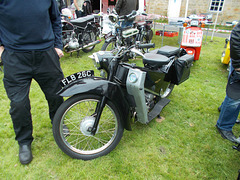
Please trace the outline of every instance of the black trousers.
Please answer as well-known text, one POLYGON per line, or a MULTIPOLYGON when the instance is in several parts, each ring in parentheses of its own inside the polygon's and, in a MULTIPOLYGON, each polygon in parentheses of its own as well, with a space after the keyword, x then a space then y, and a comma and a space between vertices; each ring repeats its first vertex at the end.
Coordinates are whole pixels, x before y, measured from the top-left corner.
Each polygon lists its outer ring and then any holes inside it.
POLYGON ((14 138, 18 141, 19 145, 31 144, 33 140, 32 132, 33 132, 31 112, 30 102, 29 97, 29 92, 32 79, 35 79, 41 88, 45 95, 45 97, 48 102, 49 110, 49 114, 51 121, 52 121, 56 111, 63 101, 63 98, 56 94, 61 88, 59 82, 63 77, 63 73, 60 66, 59 58, 54 48, 52 48, 46 51, 15 52, 6 50, 5 49, 2 55, 2 59, 4 66, 4 76, 3 80, 5 89, 10 100, 10 112, 16 137, 14 138))

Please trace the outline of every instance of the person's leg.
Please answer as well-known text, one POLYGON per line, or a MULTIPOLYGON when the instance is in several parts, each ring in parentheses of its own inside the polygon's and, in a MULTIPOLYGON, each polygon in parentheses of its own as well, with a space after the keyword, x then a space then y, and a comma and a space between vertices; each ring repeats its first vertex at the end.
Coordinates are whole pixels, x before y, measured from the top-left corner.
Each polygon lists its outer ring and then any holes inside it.
POLYGON ((240 106, 240 100, 234 100, 226 96, 224 101, 221 107, 221 109, 218 121, 217 122, 217 127, 222 130, 228 131, 232 131, 232 127, 233 127, 239 114, 240 106))
POLYGON ((56 94, 61 88, 60 83, 59 85, 60 80, 64 78, 63 73, 60 66, 59 58, 54 48, 50 49, 50 50, 42 52, 35 52, 35 63, 36 71, 35 69, 34 79, 37 81, 45 95, 47 102, 48 100, 49 110, 49 115, 52 123, 55 114, 58 108, 62 103, 64 98, 56 94))
POLYGON ((133 21, 123 21, 121 25, 122 28, 129 27, 131 27, 133 25, 133 21))
POLYGON ((75 10, 75 13, 77 18, 81 17, 80 14, 78 10, 75 10))
POLYGON ((29 90, 31 82, 31 67, 30 69, 31 64, 29 59, 31 59, 31 53, 16 53, 9 51, 5 50, 2 58, 4 65, 4 76, 3 80, 5 89, 9 99, 11 100, 10 107, 10 112, 16 137, 14 138, 18 141, 19 145, 29 145, 33 141, 32 132, 32 120, 30 110, 31 110, 29 98, 29 90))
POLYGON ((31 144, 33 140, 32 132, 33 130, 32 126, 32 122, 30 110, 29 91, 30 86, 32 77, 31 73, 32 69, 31 67, 32 53, 16 53, 5 50, 3 54, 2 59, 4 63, 4 76, 3 80, 5 89, 8 96, 11 102, 10 104, 11 108, 10 109, 10 113, 12 120, 15 133, 15 138, 18 142, 19 146, 19 159, 22 164, 29 164, 32 160, 31 144))

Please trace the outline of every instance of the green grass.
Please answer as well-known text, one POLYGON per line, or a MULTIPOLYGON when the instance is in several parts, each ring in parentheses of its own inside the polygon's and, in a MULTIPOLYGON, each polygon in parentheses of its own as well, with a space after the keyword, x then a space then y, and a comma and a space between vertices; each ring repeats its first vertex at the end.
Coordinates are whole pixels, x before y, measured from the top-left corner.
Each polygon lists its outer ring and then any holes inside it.
MULTIPOLYGON (((0 117, 1 121, 0 132, 0 179, 113 179, 184 179, 236 179, 238 174, 240 153, 232 149, 232 143, 221 138, 221 137, 214 127, 219 115, 217 108, 224 99, 228 72, 227 67, 220 62, 221 53, 224 49, 225 38, 214 38, 212 43, 208 38, 206 44, 203 44, 200 59, 194 62, 191 72, 190 78, 185 82, 175 87, 169 98, 171 101, 163 110, 161 114, 165 119, 163 122, 159 123, 154 120, 149 125, 143 125, 139 123, 133 124, 133 131, 125 131, 122 139, 116 148, 108 155, 89 161, 76 160, 69 157, 60 150, 56 144, 52 135, 51 124, 48 115, 48 108, 43 94, 35 81, 32 82, 30 94, 34 131, 34 140, 32 146, 34 159, 30 164, 24 166, 19 163, 18 156, 18 145, 14 138, 15 137, 9 112, 9 101, 7 97, 1 79, 0 92, 1 110, 0 117)), ((92 62, 88 57, 91 53, 86 54, 81 51, 79 59, 74 53, 72 57, 67 53, 61 60, 61 64, 63 71, 66 76, 79 71, 90 69, 94 69, 92 62)), ((177 37, 172 38, 164 37, 164 45, 178 46, 177 41, 177 37)), ((161 47, 162 39, 160 36, 154 36, 153 42, 155 42, 157 47, 161 47)), ((240 125, 234 125, 234 134, 239 135, 240 125)), ((102 43, 96 47, 94 51, 100 50, 102 43)), ((3 73, 0 71, 0 78, 3 79, 3 73)))

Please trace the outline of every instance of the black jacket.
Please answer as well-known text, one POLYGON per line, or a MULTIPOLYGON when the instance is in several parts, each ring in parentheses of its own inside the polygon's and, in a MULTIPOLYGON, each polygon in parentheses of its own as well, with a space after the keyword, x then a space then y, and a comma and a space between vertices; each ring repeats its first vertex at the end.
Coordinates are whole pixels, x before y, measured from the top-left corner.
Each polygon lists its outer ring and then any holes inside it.
POLYGON ((5 49, 17 51, 21 51, 44 50, 49 49, 55 47, 62 49, 62 40, 61 35, 62 31, 60 14, 58 9, 56 0, 33 0, 29 1, 9 0, 0 0, 0 44, 4 45, 5 49))
POLYGON ((240 22, 233 28, 230 38, 230 55, 234 69, 239 68, 240 68, 240 22))
POLYGON ((133 10, 138 10, 138 0, 118 0, 116 4, 115 9, 119 16, 126 15, 130 14, 133 10))

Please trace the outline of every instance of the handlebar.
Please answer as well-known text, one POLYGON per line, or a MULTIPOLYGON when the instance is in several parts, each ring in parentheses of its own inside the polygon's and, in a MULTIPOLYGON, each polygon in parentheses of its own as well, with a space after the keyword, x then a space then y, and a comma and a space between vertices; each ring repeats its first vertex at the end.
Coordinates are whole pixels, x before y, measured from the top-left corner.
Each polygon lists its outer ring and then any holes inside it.
POLYGON ((122 20, 120 19, 125 20, 129 20, 134 18, 138 15, 137 11, 133 10, 130 14, 121 16, 119 16, 119 20, 122 20))
MULTIPOLYGON (((111 22, 116 23, 117 21, 132 20, 138 15, 141 15, 139 14, 147 16, 148 15, 144 12, 139 12, 135 10, 133 10, 130 14, 126 15, 122 15, 122 16, 117 15, 116 11, 115 10, 114 8, 113 11, 109 14, 109 18, 111 22)), ((108 11, 109 13, 109 10, 108 11)))
POLYGON ((127 53, 132 51, 142 56, 143 56, 143 55, 139 49, 147 48, 154 48, 155 46, 155 44, 153 43, 149 43, 147 44, 136 44, 129 47, 122 46, 118 51, 115 56, 116 59, 122 59, 120 58, 124 57, 125 53, 126 55, 127 53), (138 49, 136 49, 137 47, 138 49))
POLYGON ((141 49, 146 48, 155 48, 155 44, 153 43, 150 43, 146 44, 138 44, 137 47, 141 49))

